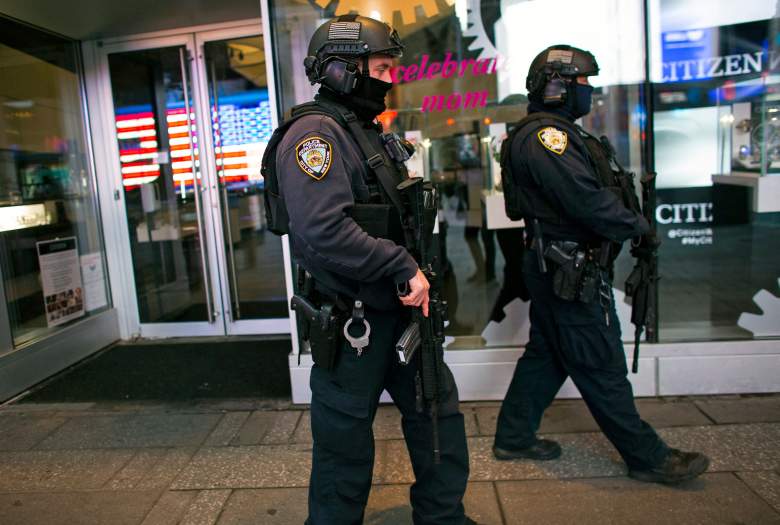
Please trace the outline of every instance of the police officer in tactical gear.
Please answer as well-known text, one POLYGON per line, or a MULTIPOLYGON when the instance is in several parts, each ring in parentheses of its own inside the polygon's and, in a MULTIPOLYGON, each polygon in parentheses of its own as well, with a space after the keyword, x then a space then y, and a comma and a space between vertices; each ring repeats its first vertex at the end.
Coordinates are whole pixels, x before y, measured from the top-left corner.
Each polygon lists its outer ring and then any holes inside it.
POLYGON ((507 214, 514 219, 525 218, 527 235, 523 269, 531 300, 531 338, 518 362, 499 415, 493 451, 496 458, 503 460, 523 458, 546 460, 557 458, 562 450, 556 442, 535 437, 543 414, 567 377, 571 377, 603 432, 617 449, 628 466, 630 477, 645 481, 675 483, 694 478, 706 470, 710 461, 705 455, 671 449, 637 413, 629 380, 619 324, 612 295, 612 266, 623 241, 651 232, 640 212, 630 175, 619 166, 605 136, 598 140, 573 122, 590 111, 592 88, 587 79, 600 71, 592 53, 573 47, 559 44, 542 51, 532 62, 527 79, 529 104, 528 115, 516 124, 503 144, 501 164, 507 214))
POLYGON ((396 186, 408 176, 403 165, 395 155, 404 155, 397 136, 383 133, 376 117, 385 110, 385 96, 392 86, 390 70, 403 48, 396 31, 383 22, 357 15, 344 15, 324 23, 313 35, 304 64, 310 82, 321 84, 315 101, 296 107, 271 140, 264 162, 271 227, 289 234, 293 257, 299 268, 298 295, 293 300, 304 338, 309 340, 315 365, 311 370, 313 455, 309 495, 309 524, 361 524, 372 480, 374 445, 372 426, 381 392, 387 391, 402 414, 402 427, 416 479, 410 491, 414 524, 450 524, 473 523, 465 517, 462 501, 468 477, 468 456, 463 416, 459 411, 457 390, 450 370, 444 366, 438 408, 438 451, 434 458, 431 414, 419 408, 414 367, 400 365, 394 346, 410 321, 410 307, 420 307, 427 316, 429 283, 406 247, 396 186), (409 292, 399 296, 399 288, 409 292))

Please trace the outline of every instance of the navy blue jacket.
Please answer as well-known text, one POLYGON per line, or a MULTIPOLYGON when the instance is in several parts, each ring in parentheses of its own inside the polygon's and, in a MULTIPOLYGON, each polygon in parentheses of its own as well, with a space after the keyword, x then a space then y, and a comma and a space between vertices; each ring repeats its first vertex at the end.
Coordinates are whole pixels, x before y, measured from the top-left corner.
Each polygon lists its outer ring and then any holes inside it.
POLYGON ((542 226, 545 236, 554 239, 583 241, 597 243, 604 239, 619 243, 649 231, 649 225, 642 216, 628 209, 613 192, 601 186, 586 148, 580 137, 581 129, 572 122, 568 120, 552 127, 549 122, 542 122, 514 135, 510 155, 510 169, 513 179, 525 179, 523 186, 530 187, 534 198, 543 199, 561 216, 561 223, 543 222, 542 226))
MULTIPOLYGON (((277 170, 281 192, 290 218, 289 229, 293 257, 321 283, 328 288, 352 298, 358 298, 374 308, 387 310, 401 306, 395 286, 411 279, 417 273, 417 263, 406 249, 389 240, 369 236, 348 214, 357 199, 363 201, 369 199, 369 189, 366 183, 368 171, 359 147, 348 131, 327 115, 308 115, 297 120, 285 134, 277 151, 277 170), (307 166, 306 148, 313 144, 319 150, 307 166)), ((367 133, 378 133, 374 128, 367 133)))

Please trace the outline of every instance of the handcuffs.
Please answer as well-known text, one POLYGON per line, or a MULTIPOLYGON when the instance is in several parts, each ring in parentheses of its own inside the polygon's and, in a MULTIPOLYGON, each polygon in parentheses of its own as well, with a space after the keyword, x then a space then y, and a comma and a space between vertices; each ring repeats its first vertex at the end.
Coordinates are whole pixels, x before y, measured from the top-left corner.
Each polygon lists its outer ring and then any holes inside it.
POLYGON ((362 355, 363 349, 368 346, 371 329, 369 322, 365 318, 365 314, 362 301, 356 300, 354 304, 352 316, 345 324, 343 329, 343 333, 350 346, 356 350, 358 358, 362 355), (357 336, 353 336, 349 330, 353 323, 363 323, 365 330, 362 335, 357 336))

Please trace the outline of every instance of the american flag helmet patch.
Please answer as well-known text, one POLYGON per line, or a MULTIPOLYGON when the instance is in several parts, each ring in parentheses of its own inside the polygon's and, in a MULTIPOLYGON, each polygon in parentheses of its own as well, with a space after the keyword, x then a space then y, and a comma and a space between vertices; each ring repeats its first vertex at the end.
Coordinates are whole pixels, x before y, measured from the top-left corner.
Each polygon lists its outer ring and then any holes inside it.
POLYGON ((357 22, 334 22, 330 24, 328 35, 328 40, 359 40, 361 23, 357 22))

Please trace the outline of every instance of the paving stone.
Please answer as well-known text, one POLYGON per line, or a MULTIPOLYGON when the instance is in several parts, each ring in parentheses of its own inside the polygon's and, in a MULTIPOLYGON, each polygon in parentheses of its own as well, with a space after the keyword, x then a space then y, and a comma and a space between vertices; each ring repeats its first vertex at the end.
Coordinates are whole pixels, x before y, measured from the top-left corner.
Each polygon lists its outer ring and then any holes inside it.
POLYGON ((412 510, 409 501, 409 489, 410 485, 376 485, 372 487, 366 509, 366 514, 364 523, 367 525, 386 525, 408 523, 412 523, 412 510))
MULTIPOLYGON (((650 400, 637 400, 636 404, 641 417, 656 428, 662 428, 674 426, 699 426, 712 424, 710 420, 696 408, 695 404, 688 402, 668 402, 654 399, 650 400)), ((559 433, 592 432, 600 430, 584 402, 580 400, 555 401, 546 411, 540 426, 540 433, 559 433)), ((500 407, 484 407, 475 409, 478 422, 480 435, 487 436, 494 436, 500 407)))
POLYGON ((251 447, 203 448, 199 451, 172 485, 172 489, 260 488, 273 487, 302 487, 308 485, 311 465, 311 446, 306 444, 294 444, 251 447))
POLYGON ((375 440, 398 439, 403 439, 403 432, 401 426, 401 414, 395 406, 389 406, 385 405, 378 408, 374 421, 373 428, 375 440))
POLYGON ((219 518, 218 525, 275 525, 302 524, 308 516, 308 488, 282 488, 280 489, 252 489, 234 490, 227 502, 219 518))
POLYGON ((204 490, 199 493, 190 504, 179 524, 180 525, 211 525, 215 524, 221 512, 223 506, 232 491, 226 488, 225 490, 204 490))
POLYGON ((255 411, 249 417, 230 444, 239 446, 265 444, 277 444, 288 443, 292 437, 301 416, 301 411, 255 411))
POLYGON ((476 414, 473 409, 469 408, 461 407, 461 410, 464 416, 464 420, 466 435, 468 437, 475 437, 479 435, 479 428, 477 422, 476 414))
POLYGON ((290 442, 301 418, 305 412, 299 410, 295 411, 281 411, 275 412, 276 418, 272 426, 268 430, 262 441, 263 444, 285 444, 290 442))
POLYGON ((58 525, 136 525, 140 523, 159 495, 157 491, 86 491, 80 492, 34 493, 0 494, 0 522, 4 525, 28 525, 35 524, 58 525))
POLYGON ((710 417, 719 424, 765 422, 780 422, 780 395, 771 397, 741 398, 696 401, 696 405, 710 417))
POLYGON ((220 420, 216 427, 208 437, 204 445, 209 447, 218 446, 228 446, 240 430, 251 413, 243 410, 242 412, 234 412, 226 413, 220 420))
POLYGON ((0 491, 67 490, 99 489, 133 458, 135 451, 123 450, 90 450, 88 451, 33 451, 0 453, 0 491))
POLYGON ((13 413, 36 413, 47 412, 51 413, 77 411, 81 411, 86 410, 94 406, 94 403, 17 403, 5 406, 0 409, 0 414, 13 413))
MULTIPOLYGON (((559 441, 564 449, 562 457, 554 461, 497 461, 491 452, 493 437, 469 438, 468 442, 470 461, 470 480, 477 481, 586 477, 605 476, 620 476, 625 474, 625 467, 614 449, 600 433, 588 434, 564 434, 549 436, 559 441)), ((374 484, 411 483, 414 479, 413 473, 404 441, 379 442, 377 449, 377 458, 374 474, 374 484)))
POLYGON ((310 444, 312 443, 310 410, 309 412, 308 410, 303 412, 293 435, 293 443, 306 443, 310 444))
POLYGON ((658 434, 671 446, 685 450, 697 450, 711 457, 710 471, 768 470, 780 468, 780 423, 757 423, 744 425, 715 425, 711 426, 661 429, 658 434))
POLYGON ((753 472, 741 472, 737 473, 738 477, 777 511, 780 512, 780 473, 773 471, 757 471, 753 472))
MULTIPOLYGON (((541 423, 539 433, 591 432, 598 431, 598 426, 593 419, 584 403, 577 401, 555 403, 546 410, 541 423)), ((500 407, 485 407, 475 409, 478 421, 480 436, 494 436, 500 407)))
POLYGON ((496 429, 498 415, 500 411, 500 406, 490 406, 486 407, 478 407, 473 409, 476 417, 478 428, 478 435, 483 436, 494 436, 496 429))
POLYGON ((137 483, 135 488, 168 488, 176 478, 189 463, 196 452, 196 448, 178 448, 176 449, 168 449, 158 463, 145 473, 141 479, 137 483))
POLYGON ((143 479, 144 475, 163 459, 168 451, 167 449, 143 449, 136 452, 135 456, 106 483, 105 488, 114 490, 133 489, 143 479))
POLYGON ((231 442, 232 445, 236 446, 259 445, 272 425, 275 419, 275 414, 271 412, 257 411, 253 411, 231 442))
POLYGON ((712 424, 711 420, 704 415, 696 406, 693 402, 670 401, 666 401, 662 399, 637 399, 636 403, 640 416, 646 421, 656 428, 665 428, 683 426, 704 426, 712 424))
POLYGON ((575 523, 583 525, 669 523, 702 524, 740 524, 749 523, 773 524, 780 523, 780 516, 731 474, 707 474, 701 478, 676 487, 637 482, 626 478, 497 482, 498 494, 505 514, 511 524, 564 524, 575 523))
POLYGON ((187 509, 190 505, 198 493, 195 491, 171 491, 163 494, 145 518, 141 525, 178 525, 187 509))
POLYGON ((32 448, 55 430, 66 422, 67 418, 45 415, 40 415, 28 413, 17 413, 0 415, 0 451, 28 450, 32 448))
POLYGON ((85 417, 73 418, 44 440, 38 448, 51 450, 60 449, 133 448, 149 447, 154 448, 180 446, 187 447, 200 445, 216 425, 221 416, 214 414, 192 415, 171 414, 158 415, 127 415, 107 417, 85 417))
POLYGON ((464 503, 466 515, 481 525, 501 525, 503 522, 496 489, 494 483, 476 482, 469 482, 466 493, 464 497, 464 503))
MULTIPOLYGON (((410 485, 377 485, 372 487, 367 506, 365 522, 368 525, 391 525, 412 523, 412 511, 409 499, 409 491, 410 485)), ((464 498, 464 504, 467 515, 482 525, 498 525, 502 523, 497 497, 492 483, 469 483, 464 498)))

